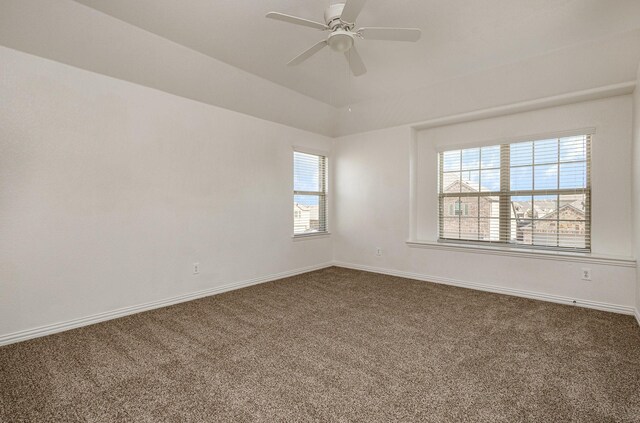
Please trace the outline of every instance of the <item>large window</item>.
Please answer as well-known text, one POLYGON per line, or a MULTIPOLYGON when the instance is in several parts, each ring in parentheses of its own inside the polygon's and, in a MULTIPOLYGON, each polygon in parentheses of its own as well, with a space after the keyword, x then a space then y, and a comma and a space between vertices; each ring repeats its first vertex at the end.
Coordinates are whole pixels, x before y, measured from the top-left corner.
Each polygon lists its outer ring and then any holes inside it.
POLYGON ((294 220, 293 224, 294 230, 294 236, 312 235, 327 232, 327 200, 326 196, 327 176, 327 160, 326 156, 297 151, 294 151, 294 191, 293 196, 294 220))
POLYGON ((575 136, 447 151, 439 153, 439 239, 444 240, 456 240, 586 251, 590 251, 590 151, 591 135, 575 136))

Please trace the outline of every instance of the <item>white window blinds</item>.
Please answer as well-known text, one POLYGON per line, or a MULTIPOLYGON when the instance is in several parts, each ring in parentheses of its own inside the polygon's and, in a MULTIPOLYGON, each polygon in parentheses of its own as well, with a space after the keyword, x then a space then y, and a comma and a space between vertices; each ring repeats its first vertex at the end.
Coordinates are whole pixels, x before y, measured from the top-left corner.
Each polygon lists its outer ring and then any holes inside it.
POLYGON ((591 245, 590 226, 590 191, 591 135, 573 136, 440 152, 439 157, 439 238, 445 240, 458 240, 584 251, 590 251, 591 245))
POLYGON ((327 232, 327 200, 326 196, 327 176, 327 160, 325 156, 294 151, 294 191, 293 196, 294 220, 293 224, 295 236, 315 234, 327 232))

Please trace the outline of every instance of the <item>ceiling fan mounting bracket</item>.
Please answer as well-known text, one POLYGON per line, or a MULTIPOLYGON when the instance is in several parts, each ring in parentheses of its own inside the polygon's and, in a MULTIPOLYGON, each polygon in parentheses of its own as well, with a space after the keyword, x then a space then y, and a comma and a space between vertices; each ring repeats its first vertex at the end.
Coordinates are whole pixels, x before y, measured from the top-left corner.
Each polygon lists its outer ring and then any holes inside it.
POLYGON ((332 4, 325 10, 324 17, 326 25, 333 31, 337 29, 350 30, 353 28, 354 24, 345 22, 341 20, 341 16, 343 12, 345 5, 344 3, 340 3, 336 4, 332 4))

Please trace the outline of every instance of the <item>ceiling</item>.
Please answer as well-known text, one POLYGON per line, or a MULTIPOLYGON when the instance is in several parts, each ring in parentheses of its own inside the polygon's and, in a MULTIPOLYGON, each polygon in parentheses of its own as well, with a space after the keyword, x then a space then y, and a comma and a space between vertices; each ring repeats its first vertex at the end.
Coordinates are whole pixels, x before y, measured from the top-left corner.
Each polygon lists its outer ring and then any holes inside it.
POLYGON ((357 26, 383 26, 416 27, 423 29, 422 39, 417 43, 398 43, 378 41, 358 41, 358 49, 370 72, 357 78, 350 75, 343 57, 326 49, 298 67, 286 67, 286 62, 324 37, 326 33, 264 18, 267 12, 276 11, 322 22, 323 11, 333 0, 181 0, 75 0, 81 3, 201 53, 335 107, 398 95, 491 68, 511 63, 640 28, 640 0, 369 0, 357 22, 357 26))

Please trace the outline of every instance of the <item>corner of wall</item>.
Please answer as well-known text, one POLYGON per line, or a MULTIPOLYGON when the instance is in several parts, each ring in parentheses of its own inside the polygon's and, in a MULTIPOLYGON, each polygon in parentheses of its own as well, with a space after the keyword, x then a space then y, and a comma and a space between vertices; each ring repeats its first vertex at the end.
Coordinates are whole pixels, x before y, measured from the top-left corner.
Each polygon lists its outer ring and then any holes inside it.
MULTIPOLYGON (((632 205, 633 203, 634 223, 634 235, 635 241, 634 243, 635 249, 634 253, 637 258, 640 251, 640 67, 639 65, 637 76, 636 86, 633 97, 634 101, 633 108, 633 150, 632 155, 633 159, 632 166, 633 177, 632 184, 633 188, 632 192, 633 198, 632 205)), ((635 316, 640 326, 640 274, 636 268, 636 285, 635 316)))

